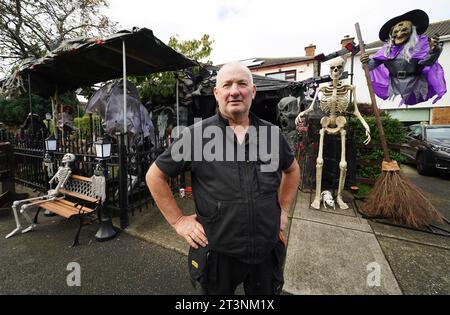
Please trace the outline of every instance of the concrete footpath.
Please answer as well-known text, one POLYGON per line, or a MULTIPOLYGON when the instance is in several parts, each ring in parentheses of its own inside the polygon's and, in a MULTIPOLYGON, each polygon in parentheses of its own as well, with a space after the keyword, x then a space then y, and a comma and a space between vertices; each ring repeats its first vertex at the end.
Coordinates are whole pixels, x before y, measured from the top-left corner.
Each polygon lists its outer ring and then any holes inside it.
POLYGON ((285 271, 285 291, 294 294, 401 294, 402 292, 372 229, 367 220, 361 218, 353 208, 345 210, 322 209, 318 210, 309 208, 310 198, 310 193, 299 192, 297 202, 293 212, 290 230, 285 271))
MULTIPOLYGON (((292 212, 285 273, 286 283, 284 289, 293 294, 450 294, 450 235, 444 236, 392 225, 387 221, 380 223, 364 219, 356 209, 363 207, 362 203, 353 204, 351 195, 346 198, 351 209, 345 210, 322 209, 318 210, 309 208, 311 194, 299 191, 296 204, 292 212)), ((445 176, 437 177, 426 177, 418 175, 414 168, 402 165, 402 172, 423 191, 428 199, 446 218, 450 218, 450 196, 448 192, 449 178, 445 176)), ((444 223, 441 227, 450 231, 450 225, 444 223)))

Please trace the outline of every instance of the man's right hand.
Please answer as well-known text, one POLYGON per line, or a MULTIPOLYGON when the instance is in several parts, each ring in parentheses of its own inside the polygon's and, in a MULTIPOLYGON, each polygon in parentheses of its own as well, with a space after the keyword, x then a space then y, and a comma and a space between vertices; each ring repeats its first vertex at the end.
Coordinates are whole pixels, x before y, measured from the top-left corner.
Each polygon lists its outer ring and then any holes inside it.
POLYGON ((196 214, 189 216, 181 216, 173 225, 176 232, 181 236, 188 242, 190 246, 196 249, 200 246, 205 247, 208 243, 208 241, 203 227, 196 219, 196 214))
POLYGON ((369 59, 369 54, 367 53, 363 53, 365 54, 361 54, 360 60, 362 64, 366 64, 368 63, 370 58, 369 59))

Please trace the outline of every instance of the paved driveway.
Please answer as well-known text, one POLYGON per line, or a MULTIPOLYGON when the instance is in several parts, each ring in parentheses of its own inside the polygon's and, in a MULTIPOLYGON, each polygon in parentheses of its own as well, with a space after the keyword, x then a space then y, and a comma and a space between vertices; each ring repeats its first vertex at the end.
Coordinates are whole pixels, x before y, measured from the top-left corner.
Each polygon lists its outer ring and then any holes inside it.
MULTIPOLYGON (((418 231, 371 222, 371 225, 377 237, 379 243, 388 261, 401 289, 404 294, 450 294, 450 237, 446 237, 418 231)), ((446 175, 438 176, 423 176, 418 174, 414 167, 402 165, 402 172, 415 184, 421 189, 430 201, 446 218, 450 220, 450 176, 446 175)), ((450 224, 441 224, 443 228, 450 230, 450 224)))
POLYGON ((34 231, 7 239, 3 238, 15 227, 12 215, 5 217, 0 217, 0 294, 169 294, 195 294, 187 275, 187 261, 186 257, 174 251, 132 237, 124 233, 120 233, 115 239, 105 242, 97 242, 94 237, 97 228, 97 224, 84 227, 80 239, 81 245, 73 248, 69 247, 72 241, 77 226, 77 222, 68 222, 59 217, 41 217, 42 224, 34 231), (81 271, 81 286, 67 286, 67 278, 74 280, 77 279, 69 276, 74 269, 67 270, 67 265, 73 261, 79 264, 81 271))

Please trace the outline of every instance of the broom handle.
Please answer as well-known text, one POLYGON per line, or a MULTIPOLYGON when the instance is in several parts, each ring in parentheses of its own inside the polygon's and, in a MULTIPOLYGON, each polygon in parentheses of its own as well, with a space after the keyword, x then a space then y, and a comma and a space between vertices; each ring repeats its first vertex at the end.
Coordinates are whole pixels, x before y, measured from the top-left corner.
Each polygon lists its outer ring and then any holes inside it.
MULTIPOLYGON (((369 67, 367 63, 362 64, 364 70, 367 83, 371 99, 371 101, 379 133, 380 140, 381 146, 383 150, 384 156, 384 161, 391 162, 388 145, 386 141, 384 129, 381 120, 380 115, 372 85, 369 71, 369 67)), ((365 49, 359 25, 360 24, 356 22, 355 27, 359 43, 361 54, 365 54, 365 49)))

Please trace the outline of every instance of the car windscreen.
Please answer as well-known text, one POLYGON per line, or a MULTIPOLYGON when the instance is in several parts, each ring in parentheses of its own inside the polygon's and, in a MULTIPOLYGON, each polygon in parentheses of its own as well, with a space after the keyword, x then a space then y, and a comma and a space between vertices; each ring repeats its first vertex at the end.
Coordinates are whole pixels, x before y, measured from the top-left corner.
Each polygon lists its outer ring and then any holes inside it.
POLYGON ((429 128, 426 129, 426 131, 427 139, 432 140, 450 140, 450 125, 449 127, 429 128))

